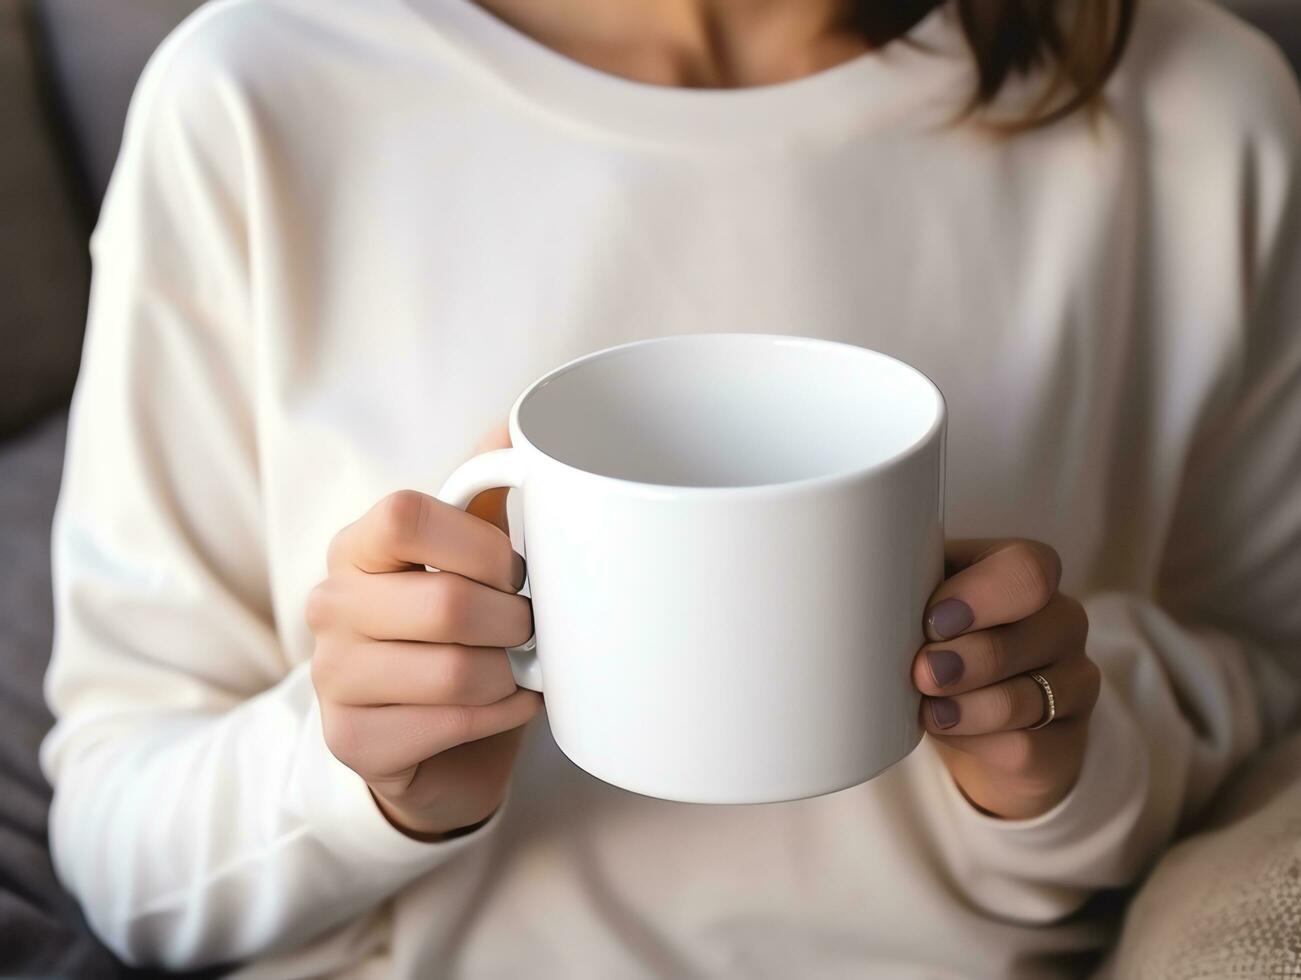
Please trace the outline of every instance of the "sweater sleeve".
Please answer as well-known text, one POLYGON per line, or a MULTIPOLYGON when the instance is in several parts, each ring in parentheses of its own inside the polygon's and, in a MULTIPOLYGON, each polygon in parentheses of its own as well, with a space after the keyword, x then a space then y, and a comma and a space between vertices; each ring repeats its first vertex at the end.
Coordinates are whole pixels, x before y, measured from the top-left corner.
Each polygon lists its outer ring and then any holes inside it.
POLYGON ((1177 832, 1187 829, 1242 760, 1301 721, 1301 175, 1301 107, 1292 76, 1279 59, 1271 124, 1242 149, 1247 166, 1242 199, 1243 307, 1228 374, 1189 447, 1158 572, 1149 593, 1102 592, 1082 597, 1090 622, 1087 651, 1103 670, 1103 687, 1090 723, 1083 772, 1068 796, 1047 813, 1028 820, 1003 820, 983 814, 968 803, 932 748, 926 759, 946 825, 956 842, 949 853, 960 886, 976 904, 990 912, 1022 921, 1052 922, 1072 913, 1096 889, 1126 886, 1142 876, 1177 832))
POLYGON ((46 692, 57 722, 42 747, 42 765, 55 790, 50 819, 53 858, 60 878, 81 902, 91 926, 125 961, 183 967, 238 959, 297 945, 373 908, 395 891, 493 833, 499 817, 470 834, 439 845, 417 842, 394 829, 379 812, 363 782, 328 752, 306 663, 292 669, 278 642, 272 611, 259 486, 254 283, 249 270, 256 215, 252 123, 229 67, 195 32, 208 23, 203 11, 159 48, 133 97, 121 156, 92 243, 94 278, 82 369, 72 402, 64 474, 52 535, 56 628, 46 692))

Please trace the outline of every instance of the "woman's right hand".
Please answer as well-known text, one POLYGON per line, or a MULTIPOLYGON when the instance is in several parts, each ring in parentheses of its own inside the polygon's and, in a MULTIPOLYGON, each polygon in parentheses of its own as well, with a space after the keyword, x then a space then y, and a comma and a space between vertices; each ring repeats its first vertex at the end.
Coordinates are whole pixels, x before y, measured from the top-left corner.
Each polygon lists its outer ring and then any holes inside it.
POLYGON ((316 643, 311 667, 328 748, 340 761, 363 777, 388 821, 414 838, 436 840, 469 829, 489 818, 502 801, 524 725, 540 709, 540 694, 516 686, 504 648, 524 643, 532 633, 531 604, 516 593, 523 583, 523 564, 501 527, 421 493, 406 489, 385 497, 330 541, 327 578, 311 590, 305 614, 316 643))

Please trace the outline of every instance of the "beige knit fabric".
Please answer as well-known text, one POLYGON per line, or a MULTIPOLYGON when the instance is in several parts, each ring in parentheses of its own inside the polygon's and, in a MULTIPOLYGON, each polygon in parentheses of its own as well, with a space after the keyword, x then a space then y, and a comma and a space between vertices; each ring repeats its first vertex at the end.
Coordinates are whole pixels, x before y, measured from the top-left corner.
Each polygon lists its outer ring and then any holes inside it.
POLYGON ((1277 744, 1224 791, 1197 833, 1181 841, 1165 856, 1133 902, 1109 974, 1121 980, 1229 980, 1233 978, 1301 978, 1301 732, 1277 744))

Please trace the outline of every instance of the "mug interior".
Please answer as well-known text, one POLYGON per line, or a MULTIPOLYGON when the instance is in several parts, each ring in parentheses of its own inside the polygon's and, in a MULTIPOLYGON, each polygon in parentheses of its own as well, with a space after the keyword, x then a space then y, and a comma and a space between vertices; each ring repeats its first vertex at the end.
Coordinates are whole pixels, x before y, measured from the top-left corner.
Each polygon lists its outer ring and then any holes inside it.
POLYGON ((615 348, 575 361, 539 382, 520 400, 516 421, 523 436, 541 452, 568 465, 600 476, 673 487, 737 487, 785 483, 853 472, 886 462, 925 440, 943 415, 943 400, 937 388, 919 371, 886 355, 850 345, 804 338, 746 334, 713 334, 669 337, 615 348))

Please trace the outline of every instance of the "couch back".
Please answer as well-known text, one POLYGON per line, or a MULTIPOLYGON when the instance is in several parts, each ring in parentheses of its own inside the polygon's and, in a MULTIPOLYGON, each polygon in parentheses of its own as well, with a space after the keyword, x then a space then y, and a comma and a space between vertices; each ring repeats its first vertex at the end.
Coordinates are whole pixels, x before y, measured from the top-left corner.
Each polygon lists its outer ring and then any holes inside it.
POLYGON ((0 191, 0 352, 0 443, 15 436, 66 405, 79 368, 90 273, 86 243, 115 160, 128 102, 141 68, 160 40, 198 5, 201 0, 0 0, 0 191))
POLYGON ((1301 4, 1296 0, 1223 0, 1224 5, 1258 27, 1275 40, 1287 55, 1295 70, 1301 75, 1301 4))
POLYGON ((202 0, 33 0, 55 84, 54 96, 62 113, 78 159, 78 168, 93 204, 102 199, 117 152, 129 99, 139 74, 150 54, 167 34, 201 4, 202 0))

